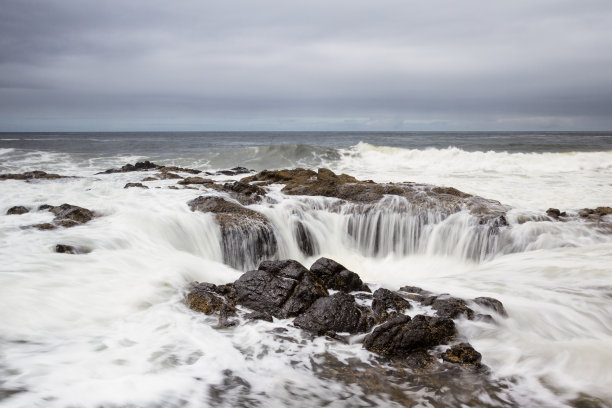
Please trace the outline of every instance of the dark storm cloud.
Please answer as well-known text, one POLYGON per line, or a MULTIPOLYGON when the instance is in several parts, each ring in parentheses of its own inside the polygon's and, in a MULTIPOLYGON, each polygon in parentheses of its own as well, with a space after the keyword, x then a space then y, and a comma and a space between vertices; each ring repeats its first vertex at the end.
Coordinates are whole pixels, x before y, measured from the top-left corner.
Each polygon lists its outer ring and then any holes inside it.
POLYGON ((84 129, 313 129, 368 128, 391 129, 612 129, 612 2, 606 1, 521 0, 509 1, 311 1, 307 2, 267 1, 149 1, 4 0, 0 9, 0 130, 84 129))

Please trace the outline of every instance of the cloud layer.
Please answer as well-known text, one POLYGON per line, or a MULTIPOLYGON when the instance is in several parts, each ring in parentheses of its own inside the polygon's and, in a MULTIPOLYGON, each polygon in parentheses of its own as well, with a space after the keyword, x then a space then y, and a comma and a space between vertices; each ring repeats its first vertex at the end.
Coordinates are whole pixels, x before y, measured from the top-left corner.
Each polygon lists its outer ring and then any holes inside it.
POLYGON ((4 0, 0 12, 0 130, 263 130, 335 129, 428 130, 612 129, 612 3, 608 1, 523 0, 503 1, 474 0, 392 1, 312 1, 305 2, 229 0, 224 2, 193 0, 162 1, 4 0))

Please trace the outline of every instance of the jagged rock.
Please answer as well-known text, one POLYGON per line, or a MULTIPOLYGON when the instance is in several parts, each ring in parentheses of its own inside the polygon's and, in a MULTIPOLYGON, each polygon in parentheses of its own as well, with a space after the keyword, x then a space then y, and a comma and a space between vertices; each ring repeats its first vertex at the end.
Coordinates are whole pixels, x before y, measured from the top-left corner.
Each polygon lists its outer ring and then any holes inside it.
POLYGON ((362 282, 359 276, 355 273, 346 269, 344 266, 328 258, 322 257, 313 264, 310 269, 323 283, 327 289, 339 290, 344 292, 359 291, 363 291, 370 292, 369 287, 362 282))
POLYGON ((586 208, 580 211, 579 212, 579 216, 585 218, 594 218, 598 219, 606 215, 611 215, 612 213, 612 207, 598 207, 594 209, 590 209, 586 208))
POLYGON ((54 206, 47 204, 43 204, 38 207, 38 211, 49 210, 53 208, 54 206))
POLYGON ((256 311, 269 314, 279 318, 284 318, 296 316, 308 309, 316 299, 329 294, 315 276, 295 260, 287 260, 285 261, 274 261, 262 262, 259 270, 255 270, 244 273, 234 284, 236 295, 237 303, 256 311))
POLYGON ((16 174, 0 174, 0 180, 5 180, 10 179, 19 180, 42 179, 51 179, 70 178, 70 176, 64 176, 56 174, 51 173, 47 173, 43 171, 35 170, 37 171, 33 171, 16 174))
POLYGON ((454 345, 449 349, 444 352, 441 356, 443 360, 448 362, 457 364, 466 365, 480 366, 481 358, 481 354, 474 349, 469 343, 459 343, 461 344, 454 345))
POLYGON ((476 297, 473 301, 478 304, 482 306, 490 309, 494 311, 503 317, 507 317, 508 315, 504 307, 502 302, 496 299, 488 297, 476 297))
MULTIPOLYGON (((157 178, 161 180, 172 179, 182 179, 183 177, 177 174, 167 171, 164 170, 166 169, 162 169, 162 173, 161 171, 157 176, 157 178)), ((201 171, 194 170, 192 170, 197 172, 197 173, 193 173, 191 174, 196 174, 201 171)), ((189 169, 182 169, 185 170, 191 170, 189 169)))
POLYGON ((95 216, 93 212, 85 208, 68 204, 63 204, 59 206, 51 206, 50 208, 45 205, 38 208, 46 208, 55 215, 52 223, 46 223, 34 225, 32 227, 43 230, 47 230, 54 229, 59 226, 66 227, 71 227, 89 222, 95 216))
POLYGON ((52 230, 57 228, 57 225, 50 223, 42 223, 40 224, 32 225, 33 228, 36 228, 40 230, 52 230))
POLYGON ((181 178, 181 176, 174 174, 170 173, 173 172, 180 172, 192 174, 198 174, 202 173, 202 171, 194 169, 178 167, 176 166, 163 166, 159 168, 163 175, 159 178, 164 177, 164 174, 169 176, 165 178, 181 178))
POLYGON ((21 215, 29 212, 30 211, 27 207, 21 206, 14 206, 10 208, 7 211, 6 215, 21 215))
POLYGON ((231 169, 228 169, 217 171, 216 174, 223 175, 232 176, 242 174, 246 174, 251 172, 251 170, 247 169, 248 168, 238 166, 231 169))
POLYGON ((240 202, 241 204, 246 205, 254 204, 260 202, 266 193, 261 187, 254 185, 238 181, 225 183, 224 185, 214 185, 212 187, 220 191, 224 191, 230 194, 230 196, 240 202))
POLYGON ((421 288, 413 286, 404 286, 399 288, 399 291, 405 292, 404 296, 412 300, 422 302, 432 293, 421 288))
POLYGON ((469 319, 474 318, 474 311, 467 306, 466 302, 462 299, 453 297, 446 295, 441 295, 439 296, 432 296, 424 300, 422 303, 435 309, 439 317, 453 319, 459 318, 462 315, 469 319))
POLYGON ((277 240, 272 226, 267 218, 263 214, 217 196, 201 196, 187 203, 193 211, 197 211, 214 213, 222 234, 222 246, 225 262, 234 267, 242 270, 254 267, 260 260, 274 258, 278 248, 277 240))
POLYGON ((270 314, 263 312, 253 312, 245 315, 244 317, 249 320, 261 320, 269 322, 273 322, 273 318, 270 314))
POLYGON ((307 311, 294 320, 294 325, 318 335, 322 335, 328 332, 344 332, 353 333, 367 332, 374 324, 374 318, 366 308, 357 305, 353 296, 342 292, 338 292, 331 296, 318 298, 307 311))
POLYGON ((411 304, 399 295, 387 289, 381 288, 376 290, 373 294, 372 311, 373 309, 374 314, 379 321, 385 321, 396 316, 406 310, 411 308, 411 304))
POLYGON ((165 166, 159 165, 149 161, 143 161, 132 164, 127 164, 118 169, 108 169, 102 172, 96 173, 97 174, 103 174, 120 173, 140 171, 158 170, 164 173, 175 171, 176 172, 184 172, 193 174, 197 174, 202 171, 192 169, 184 168, 173 166, 165 166))
POLYGON ((127 183, 124 187, 124 189, 138 187, 136 188, 141 188, 148 189, 149 187, 140 183, 127 183))
POLYGON ((200 177, 187 177, 177 182, 179 183, 177 184, 184 185, 197 184, 201 185, 208 184, 214 184, 213 180, 200 177))
POLYGON ((235 297, 233 293, 233 289, 231 285, 222 285, 218 286, 210 283, 197 283, 192 285, 191 289, 187 295, 186 302, 187 306, 193 310, 201 312, 208 315, 219 312, 223 309, 225 317, 235 313, 235 297))
POLYGON ((364 347, 368 350, 387 357, 405 358, 415 351, 421 349, 425 349, 445 343, 452 339, 455 334, 455 326, 453 321, 445 318, 433 317, 418 315, 412 319, 408 316, 400 315, 375 328, 373 332, 367 335, 364 340, 364 347))

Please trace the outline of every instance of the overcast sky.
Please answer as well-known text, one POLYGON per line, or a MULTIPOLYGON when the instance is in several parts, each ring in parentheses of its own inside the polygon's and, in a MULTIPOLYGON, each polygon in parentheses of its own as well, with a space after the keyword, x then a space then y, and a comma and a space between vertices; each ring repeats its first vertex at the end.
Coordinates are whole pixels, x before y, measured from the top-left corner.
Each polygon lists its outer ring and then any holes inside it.
POLYGON ((197 0, 0 0, 0 130, 447 130, 612 130, 612 0, 418 0, 380 1, 197 0))

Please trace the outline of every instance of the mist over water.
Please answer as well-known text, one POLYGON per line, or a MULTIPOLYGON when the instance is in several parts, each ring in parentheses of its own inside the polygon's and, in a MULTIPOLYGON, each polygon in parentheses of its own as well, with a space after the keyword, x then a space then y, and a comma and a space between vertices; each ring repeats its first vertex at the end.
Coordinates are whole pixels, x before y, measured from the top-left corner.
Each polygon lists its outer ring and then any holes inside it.
MULTIPOLYGON (((612 232, 609 221, 593 225, 577 216, 565 222, 538 221, 551 206, 573 215, 581 209, 612 204, 612 134, 489 134, 485 135, 351 134, 278 134, 151 135, 147 134, 0 134, 0 173, 38 170, 80 177, 53 181, 0 181, 0 215, 15 205, 73 204, 94 210, 100 216, 85 225, 46 232, 22 227, 52 220, 52 214, 42 210, 16 216, 0 216, 0 407, 86 407, 317 406, 394 406, 392 398, 328 377, 318 367, 329 355, 343 362, 370 364, 372 357, 358 342, 343 344, 322 337, 311 340, 296 327, 281 337, 274 330, 287 325, 288 321, 253 322, 226 329, 215 329, 216 319, 190 311, 182 302, 189 281, 220 283, 233 281, 255 263, 234 264, 224 257, 220 230, 211 214, 192 212, 186 203, 205 191, 167 189, 175 180, 148 181, 149 190, 122 188, 128 182, 139 182, 147 173, 94 174, 100 171, 144 159, 208 171, 242 165, 256 170, 293 167, 326 168, 379 182, 406 181, 452 187, 509 205, 507 228, 480 224, 467 210, 448 215, 441 209, 422 210, 396 198, 366 213, 332 198, 284 196, 277 185, 269 194, 275 202, 250 206, 270 219, 279 246, 274 257, 296 259, 308 267, 320 256, 331 257, 359 274, 372 288, 411 285, 464 298, 489 296, 502 300, 510 316, 494 325, 469 320, 459 322, 460 333, 483 355, 483 362, 502 386, 497 389, 463 381, 481 406, 612 406, 612 270, 612 232), (313 255, 302 252, 295 231, 300 222, 312 236, 313 255), (58 242, 88 248, 91 252, 75 256, 53 252, 58 242)), ((417 406, 459 406, 463 401, 460 391, 417 390, 406 383, 401 392, 417 406)), ((241 177, 212 176, 219 181, 241 177)))

